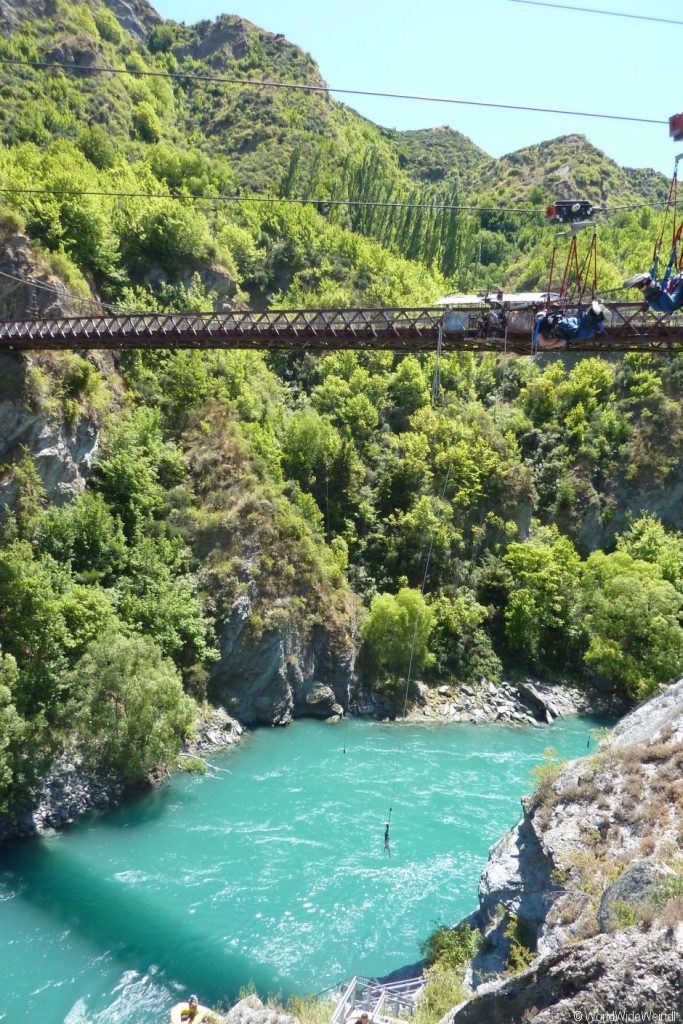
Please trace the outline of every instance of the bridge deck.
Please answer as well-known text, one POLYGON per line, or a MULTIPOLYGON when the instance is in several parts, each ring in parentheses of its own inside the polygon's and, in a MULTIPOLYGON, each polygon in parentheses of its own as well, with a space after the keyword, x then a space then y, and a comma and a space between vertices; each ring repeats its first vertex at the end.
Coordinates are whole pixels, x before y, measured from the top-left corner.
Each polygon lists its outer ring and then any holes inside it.
MULTIPOLYGON (((0 350, 171 349, 175 348, 328 351, 338 349, 385 349, 401 351, 434 351, 443 325, 443 350, 502 351, 530 354, 531 331, 537 306, 506 311, 508 337, 491 316, 490 305, 461 308, 415 308, 237 311, 226 313, 186 313, 72 317, 0 322, 0 350)), ((560 349, 580 352, 683 351, 683 316, 662 317, 644 310, 641 303, 609 304, 610 321, 605 334, 592 339, 569 343, 541 339, 540 350, 560 349)))

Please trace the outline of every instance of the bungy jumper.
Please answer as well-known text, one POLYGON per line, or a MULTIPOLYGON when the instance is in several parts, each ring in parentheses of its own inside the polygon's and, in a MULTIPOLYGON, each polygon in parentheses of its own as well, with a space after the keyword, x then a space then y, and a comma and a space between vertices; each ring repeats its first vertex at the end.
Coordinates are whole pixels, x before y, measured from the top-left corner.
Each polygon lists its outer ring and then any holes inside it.
POLYGON ((679 255, 679 245, 683 231, 683 224, 677 225, 678 162, 683 158, 681 153, 676 159, 660 233, 655 243, 652 268, 649 272, 635 274, 624 282, 624 287, 634 287, 640 290, 646 303, 653 312, 668 315, 683 309, 683 252, 679 255), (663 276, 658 278, 661 249, 670 213, 672 218, 672 240, 670 254, 663 276))
POLYGON ((547 208, 547 215, 552 222, 570 225, 571 240, 565 265, 562 281, 557 299, 552 300, 552 285, 557 249, 557 240, 553 246, 545 312, 537 314, 532 335, 532 353, 542 348, 560 347, 556 345, 544 345, 542 341, 564 343, 562 347, 569 347, 573 341, 585 340, 605 332, 605 308, 597 299, 597 235, 595 221, 591 219, 598 210, 587 200, 558 200, 547 208), (579 262, 578 236, 580 229, 593 226, 592 239, 583 261, 579 262), (587 293, 591 298, 586 302, 587 293))

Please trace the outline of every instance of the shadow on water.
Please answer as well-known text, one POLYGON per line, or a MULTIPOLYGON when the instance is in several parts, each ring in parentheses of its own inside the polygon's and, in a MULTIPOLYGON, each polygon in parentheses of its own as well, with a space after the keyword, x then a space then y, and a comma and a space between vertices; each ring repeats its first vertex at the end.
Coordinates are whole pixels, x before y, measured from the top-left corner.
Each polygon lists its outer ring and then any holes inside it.
POLYGON ((134 827, 156 822, 166 815, 172 803, 179 798, 168 783, 164 783, 161 787, 127 793, 124 801, 117 806, 91 812, 76 823, 76 830, 85 828, 95 820, 99 829, 113 828, 118 832, 124 823, 126 827, 134 827))
MULTIPOLYGON (((126 969, 144 972, 153 964, 158 968, 164 981, 173 988, 201 991, 204 999, 214 1002, 235 998, 247 978, 263 993, 279 993, 286 998, 295 988, 275 971, 249 961, 246 957, 227 948, 208 931, 202 931, 201 918, 180 914, 134 889, 130 892, 125 885, 101 877, 91 867, 60 849, 53 843, 38 840, 28 845, 21 845, 4 851, 0 863, 4 883, 17 891, 17 898, 36 906, 41 912, 51 915, 61 928, 67 928, 90 942, 102 953, 107 952, 126 969)), ((230 906, 226 905, 226 931, 229 931, 230 906)))

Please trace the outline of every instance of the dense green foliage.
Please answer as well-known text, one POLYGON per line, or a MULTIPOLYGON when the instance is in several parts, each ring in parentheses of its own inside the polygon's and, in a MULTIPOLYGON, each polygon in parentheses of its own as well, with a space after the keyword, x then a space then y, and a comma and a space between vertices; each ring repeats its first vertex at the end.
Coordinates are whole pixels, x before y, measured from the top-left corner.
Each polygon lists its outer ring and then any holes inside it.
POLYGON ((443 926, 437 928, 422 945, 421 950, 430 967, 437 965, 454 969, 461 967, 469 961, 476 954, 479 938, 478 934, 465 922, 454 928, 443 926))
POLYGON ((86 758, 96 767, 103 768, 125 781, 138 781, 158 766, 171 763, 179 748, 179 739, 190 729, 194 714, 194 703, 183 693, 180 675, 170 660, 163 658, 159 646, 147 637, 127 637, 115 632, 107 632, 91 644, 75 667, 69 681, 74 693, 79 730, 84 738, 83 749, 86 758))
MULTIPOLYGON (((506 670, 536 670, 581 680, 597 674, 635 700, 683 669, 683 540, 682 521, 662 498, 680 480, 683 362, 676 357, 538 361, 452 353, 441 360, 441 401, 431 401, 434 357, 369 351, 320 357, 211 352, 126 353, 115 366, 61 353, 22 367, 19 388, 29 412, 74 429, 85 419, 103 426, 103 440, 87 489, 68 505, 48 508, 30 452, 16 451, 7 472, 17 490, 12 513, 4 516, 0 556, 0 808, 32 788, 61 749, 75 746, 88 763, 135 781, 174 758, 218 655, 216 639, 238 600, 249 601, 246 637, 255 644, 271 630, 327 629, 339 653, 362 638, 361 679, 401 698, 408 672, 431 683, 495 680, 506 670), (641 510, 661 507, 663 521, 641 510)), ((541 215, 559 168, 569 161, 575 185, 608 202, 659 195, 657 176, 622 171, 575 135, 493 162, 455 132, 398 133, 380 130, 324 95, 140 77, 76 76, 0 65, 0 180, 17 189, 0 200, 0 245, 25 232, 36 268, 54 273, 71 291, 142 310, 271 305, 400 305, 431 302, 444 291, 502 282, 531 288, 545 283, 552 242, 541 215), (520 214, 287 204, 296 195, 385 200, 520 202, 520 214), (266 204, 195 201, 191 197, 231 193, 263 190, 278 201, 266 204), (114 197, 118 191, 156 193, 159 198, 114 197)), ((314 63, 296 48, 233 17, 192 27, 157 23, 145 42, 131 35, 102 4, 55 1, 50 19, 29 4, 0 44, 3 57, 39 59, 59 40, 64 59, 153 71, 230 72, 244 77, 320 81, 314 63)), ((601 277, 607 289, 647 263, 659 220, 647 208, 615 213, 602 233, 601 277)))
POLYGON ((481 938, 466 922, 455 928, 440 926, 428 937, 422 945, 421 951, 427 962, 425 974, 426 984, 424 990, 420 996, 414 1018, 418 1024, 436 1024, 448 1010, 465 998, 464 979, 465 968, 476 952, 481 938))

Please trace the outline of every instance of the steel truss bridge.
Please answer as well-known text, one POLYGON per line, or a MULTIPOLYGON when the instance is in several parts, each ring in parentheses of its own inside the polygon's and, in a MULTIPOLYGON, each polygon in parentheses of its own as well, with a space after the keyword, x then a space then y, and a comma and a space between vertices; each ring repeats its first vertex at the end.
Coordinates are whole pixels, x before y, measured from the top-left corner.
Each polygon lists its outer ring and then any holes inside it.
MULTIPOLYGON (((343 349, 358 350, 378 349, 407 352, 436 351, 440 338, 442 351, 471 351, 531 354, 531 329, 540 306, 499 310, 485 303, 460 307, 315 309, 301 310, 236 311, 225 313, 186 313, 107 315, 0 321, 0 351, 136 349, 240 349, 324 352, 343 349)), ((642 351, 666 353, 683 350, 683 315, 662 316, 643 309, 643 303, 610 303, 606 333, 587 340, 571 342, 540 338, 539 350, 567 350, 571 352, 615 352, 642 351)))

